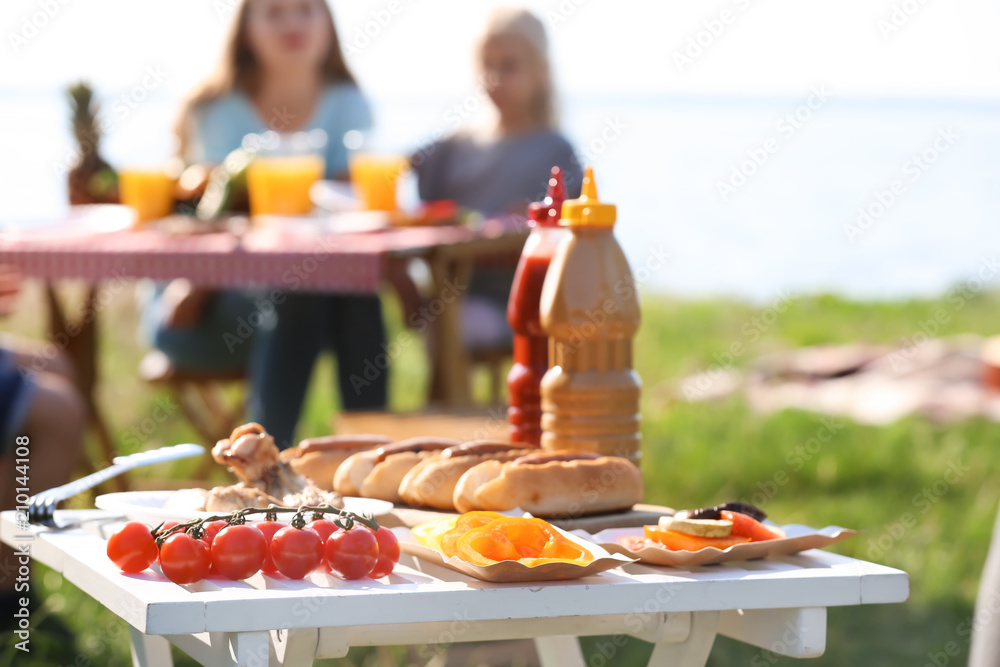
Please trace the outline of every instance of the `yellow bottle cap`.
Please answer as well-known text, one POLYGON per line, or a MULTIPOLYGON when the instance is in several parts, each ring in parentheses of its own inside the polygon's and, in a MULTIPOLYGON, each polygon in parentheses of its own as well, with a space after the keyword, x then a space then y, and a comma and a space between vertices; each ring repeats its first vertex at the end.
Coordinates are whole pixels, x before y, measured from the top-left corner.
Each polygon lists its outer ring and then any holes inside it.
POLYGON ((563 203, 561 216, 560 225, 572 227, 577 226, 613 226, 616 220, 616 205, 604 203, 599 200, 592 168, 589 164, 585 167, 580 198, 567 200, 563 203))

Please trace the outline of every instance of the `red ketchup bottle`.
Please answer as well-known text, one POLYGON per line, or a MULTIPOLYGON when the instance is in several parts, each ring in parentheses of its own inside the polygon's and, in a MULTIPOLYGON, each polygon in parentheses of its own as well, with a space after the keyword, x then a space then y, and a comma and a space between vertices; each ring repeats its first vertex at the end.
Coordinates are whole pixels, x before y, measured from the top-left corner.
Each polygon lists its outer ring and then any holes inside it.
POLYGON ((566 232, 558 226, 565 192, 561 169, 553 166, 545 200, 530 204, 528 211, 528 224, 532 231, 526 241, 514 277, 507 312, 508 321, 514 333, 513 348, 513 366, 507 378, 509 399, 508 416, 510 440, 538 446, 541 439, 541 416, 540 381, 548 369, 548 338, 540 322, 539 303, 545 276, 557 246, 566 232))

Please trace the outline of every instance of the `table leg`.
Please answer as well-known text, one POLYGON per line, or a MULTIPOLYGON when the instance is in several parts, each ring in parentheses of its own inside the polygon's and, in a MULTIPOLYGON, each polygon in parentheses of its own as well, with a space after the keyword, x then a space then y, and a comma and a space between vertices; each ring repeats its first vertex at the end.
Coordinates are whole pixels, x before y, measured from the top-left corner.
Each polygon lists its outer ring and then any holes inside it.
POLYGON ((130 626, 131 642, 131 654, 134 667, 172 667, 173 663, 169 643, 164 637, 155 635, 148 635, 130 626))
POLYGON ((462 337, 462 306, 471 270, 471 262, 467 259, 453 257, 449 254, 437 252, 428 259, 435 290, 430 303, 427 307, 429 313, 434 319, 430 321, 433 328, 433 340, 429 402, 442 403, 450 407, 466 406, 471 402, 469 382, 469 363, 462 337))
POLYGON ((272 645, 275 649, 278 659, 282 667, 311 667, 317 654, 319 639, 319 630, 315 628, 294 628, 270 632, 272 645))
POLYGON ((270 664, 273 650, 270 641, 270 632, 241 632, 230 635, 232 648, 235 658, 234 667, 266 667, 270 664))
POLYGON ((539 637, 534 639, 541 667, 585 667, 585 662, 579 644, 578 637, 564 635, 560 636, 539 637))
MULTIPOLYGON (((89 425, 97 438, 106 466, 117 454, 105 420, 99 409, 95 395, 98 376, 98 335, 96 301, 97 287, 89 288, 81 314, 75 321, 69 321, 52 285, 47 284, 45 288, 48 316, 48 332, 50 340, 57 343, 65 340, 65 352, 73 364, 77 387, 87 407, 89 425)), ((126 477, 121 475, 107 482, 117 491, 127 491, 126 477)))
POLYGON ((685 640, 680 642, 660 642, 654 645, 654 649, 648 663, 652 667, 702 667, 706 664, 715 639, 719 623, 719 611, 704 611, 691 613, 691 627, 690 632, 685 640))

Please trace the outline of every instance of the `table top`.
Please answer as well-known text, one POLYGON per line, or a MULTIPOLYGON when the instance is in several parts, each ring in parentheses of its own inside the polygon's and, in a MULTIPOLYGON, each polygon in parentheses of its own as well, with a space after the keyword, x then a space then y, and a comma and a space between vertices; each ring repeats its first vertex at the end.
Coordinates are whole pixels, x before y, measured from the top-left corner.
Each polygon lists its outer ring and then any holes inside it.
POLYGON ((115 231, 104 233, 62 233, 58 230, 0 236, 0 264, 13 264, 26 277, 49 280, 72 279, 96 280, 148 278, 163 281, 182 277, 209 288, 279 288, 309 291, 375 293, 385 275, 386 260, 392 257, 424 254, 443 247, 474 252, 505 252, 518 250, 528 231, 513 218, 487 222, 475 229, 462 225, 411 227, 391 227, 364 232, 304 233, 300 224, 296 233, 284 233, 275 228, 253 229, 239 236, 228 233, 174 235, 153 229, 115 231))
POLYGON ((518 584, 492 584, 404 555, 394 573, 385 579, 348 582, 326 574, 313 574, 301 582, 258 574, 243 583, 212 578, 187 587, 173 584, 152 570, 136 575, 123 575, 106 556, 106 538, 120 523, 107 513, 95 510, 58 511, 59 523, 84 519, 82 527, 56 532, 37 527, 26 530, 16 525, 14 511, 0 514, 0 540, 19 548, 27 544, 34 559, 51 567, 143 633, 156 634, 263 631, 284 628, 340 627, 453 621, 460 612, 462 618, 473 621, 629 614, 648 610, 651 600, 659 613, 800 608, 902 602, 908 597, 908 578, 905 572, 823 551, 814 550, 783 558, 679 569, 631 564, 579 580, 518 584))

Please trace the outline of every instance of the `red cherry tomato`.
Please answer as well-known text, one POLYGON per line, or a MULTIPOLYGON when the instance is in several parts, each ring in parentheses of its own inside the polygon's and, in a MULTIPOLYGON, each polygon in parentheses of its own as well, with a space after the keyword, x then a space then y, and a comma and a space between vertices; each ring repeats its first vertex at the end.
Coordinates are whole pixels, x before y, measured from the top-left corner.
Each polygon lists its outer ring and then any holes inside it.
MULTIPOLYGON (((210 549, 216 535, 229 524, 224 520, 217 520, 203 524, 203 534, 201 539, 210 549)), ((209 576, 219 574, 213 562, 210 567, 209 576)))
POLYGON ((149 526, 135 521, 126 523, 124 527, 110 537, 107 546, 107 555, 124 573, 138 573, 148 568, 157 559, 159 552, 149 526))
POLYGON ((270 551, 275 566, 278 572, 291 579, 301 579, 307 574, 315 569, 322 561, 324 552, 323 548, 324 544, 318 534, 314 531, 285 526, 274 535, 271 542, 270 551))
POLYGON ((203 579, 208 573, 211 562, 211 554, 209 548, 204 542, 182 532, 178 532, 169 536, 160 549, 161 559, 161 569, 164 575, 173 582, 180 584, 194 583, 203 579))
POLYGON ((219 574, 228 579, 235 580, 246 579, 259 571, 267 553, 267 541, 263 534, 252 524, 229 525, 216 535, 211 546, 211 560, 219 574))
MULTIPOLYGON (((160 535, 161 534, 172 528, 180 523, 176 521, 165 521, 159 531, 160 535)), ((160 564, 160 555, 158 550, 156 561, 157 564, 160 564)))
POLYGON ((272 557, 271 546, 274 535, 288 525, 275 521, 265 521, 254 524, 264 536, 268 545, 268 549, 263 563, 260 569, 264 574, 274 574, 277 570, 272 557))
MULTIPOLYGON (((324 519, 320 519, 311 522, 307 529, 315 532, 320 538, 324 545, 331 534, 339 529, 335 522, 324 519)), ((317 568, 324 572, 330 572, 330 568, 325 559, 323 559, 317 568)))
POLYGON ((390 529, 380 526, 378 530, 374 532, 378 544, 379 554, 377 562, 374 568, 369 575, 373 579, 381 578, 392 573, 400 557, 400 550, 397 537, 390 529))
POLYGON ((379 544, 373 532, 365 527, 355 527, 348 531, 340 529, 330 535, 325 544, 324 553, 325 559, 332 572, 345 579, 352 580, 364 578, 372 572, 379 558, 379 544))
POLYGON ((210 548, 216 535, 229 524, 224 520, 216 520, 203 524, 203 534, 202 539, 210 548))

